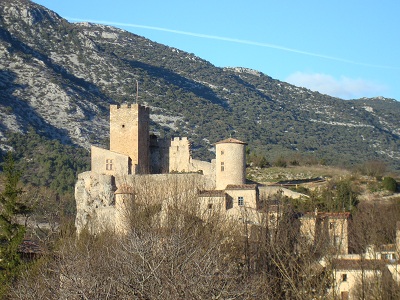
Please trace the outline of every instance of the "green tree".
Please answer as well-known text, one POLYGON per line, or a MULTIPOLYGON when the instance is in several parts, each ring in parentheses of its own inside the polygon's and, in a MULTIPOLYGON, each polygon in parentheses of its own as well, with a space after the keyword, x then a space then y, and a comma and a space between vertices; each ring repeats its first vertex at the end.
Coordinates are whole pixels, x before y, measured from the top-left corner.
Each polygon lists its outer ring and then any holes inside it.
POLYGON ((312 208, 314 206, 320 210, 324 211, 333 212, 337 212, 346 211, 350 212, 354 210, 357 206, 359 202, 358 197, 358 192, 354 183, 349 179, 338 180, 332 180, 323 188, 319 192, 315 192, 311 193, 309 201, 307 201, 304 203, 310 202, 308 208, 312 208))
POLYGON ((27 214, 29 210, 27 206, 19 200, 22 193, 22 189, 18 187, 18 185, 21 174, 16 168, 12 154, 9 152, 4 162, 3 168, 4 180, 4 189, 0 196, 0 284, 0 296, 4 291, 5 287, 10 280, 15 277, 18 267, 22 263, 18 252, 18 248, 24 237, 26 227, 18 223, 17 218, 18 215, 27 214))

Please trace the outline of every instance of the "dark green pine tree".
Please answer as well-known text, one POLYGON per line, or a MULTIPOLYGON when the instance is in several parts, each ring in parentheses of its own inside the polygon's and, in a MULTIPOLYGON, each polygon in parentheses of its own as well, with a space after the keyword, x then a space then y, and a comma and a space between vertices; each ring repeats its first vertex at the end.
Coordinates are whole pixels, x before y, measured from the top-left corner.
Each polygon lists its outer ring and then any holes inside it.
POLYGON ((9 152, 3 164, 4 188, 3 192, 0 195, 0 296, 7 283, 11 281, 16 275, 18 268, 21 264, 21 260, 18 251, 19 246, 23 240, 25 232, 25 226, 18 223, 17 218, 18 215, 25 214, 29 211, 28 207, 20 201, 20 196, 22 193, 22 189, 18 187, 18 185, 21 174, 15 167, 15 163, 12 154, 9 152))

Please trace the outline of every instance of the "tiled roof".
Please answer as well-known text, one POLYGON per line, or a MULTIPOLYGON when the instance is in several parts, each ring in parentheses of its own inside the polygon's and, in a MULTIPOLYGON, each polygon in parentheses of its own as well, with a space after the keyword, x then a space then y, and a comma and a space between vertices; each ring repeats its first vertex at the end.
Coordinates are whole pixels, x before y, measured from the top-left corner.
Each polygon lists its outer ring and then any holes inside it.
POLYGON ((371 260, 365 259, 361 260, 351 259, 336 259, 332 261, 333 268, 337 270, 377 270, 382 269, 386 265, 384 261, 380 260, 371 260))
POLYGON ((248 144, 244 142, 233 138, 229 138, 215 143, 216 144, 229 143, 233 143, 246 145, 248 144))
POLYGON ((348 212, 316 212, 318 213, 312 212, 308 212, 303 215, 303 217, 313 218, 312 217, 324 218, 337 219, 346 219, 350 217, 350 213, 348 212))
POLYGON ((240 185, 227 185, 225 189, 226 190, 252 190, 256 189, 257 185, 255 184, 244 184, 240 185))
POLYGON ((20 253, 29 254, 40 254, 44 252, 43 250, 38 243, 33 241, 29 239, 24 239, 22 243, 19 246, 18 250, 20 253))
POLYGON ((384 244, 379 246, 380 251, 382 251, 395 252, 396 250, 396 244, 384 244))
POLYGON ((225 196, 225 192, 222 190, 202 190, 204 191, 200 191, 199 194, 200 197, 223 197, 225 196))

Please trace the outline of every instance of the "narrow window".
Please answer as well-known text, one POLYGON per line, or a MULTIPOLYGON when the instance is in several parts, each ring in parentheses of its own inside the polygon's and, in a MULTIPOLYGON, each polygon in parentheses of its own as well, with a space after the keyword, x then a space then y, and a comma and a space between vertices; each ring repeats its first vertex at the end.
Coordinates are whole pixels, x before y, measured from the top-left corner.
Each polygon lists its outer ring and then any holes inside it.
POLYGON ((330 230, 334 229, 335 225, 335 223, 334 222, 330 222, 329 225, 329 229, 332 229, 330 230))
POLYGON ((244 197, 240 196, 238 198, 238 206, 244 206, 244 197))
POLYGON ((224 150, 221 150, 221 155, 224 155, 224 150))
POLYGON ((211 204, 213 203, 209 203, 208 205, 208 209, 211 210, 213 205, 211 204))
POLYGON ((384 254, 383 257, 385 260, 389 260, 394 259, 391 257, 393 257, 391 253, 386 253, 388 254, 384 254))
POLYGON ((106 159, 106 170, 111 170, 109 171, 113 170, 113 160, 111 159, 106 159))
POLYGON ((334 235, 333 238, 333 246, 336 247, 340 246, 341 244, 341 237, 337 235, 334 235))
POLYGON ((347 274, 342 274, 342 281, 345 282, 347 281, 347 274))
POLYGON ((221 171, 224 171, 225 167, 224 169, 225 165, 224 167, 224 162, 221 162, 221 171))

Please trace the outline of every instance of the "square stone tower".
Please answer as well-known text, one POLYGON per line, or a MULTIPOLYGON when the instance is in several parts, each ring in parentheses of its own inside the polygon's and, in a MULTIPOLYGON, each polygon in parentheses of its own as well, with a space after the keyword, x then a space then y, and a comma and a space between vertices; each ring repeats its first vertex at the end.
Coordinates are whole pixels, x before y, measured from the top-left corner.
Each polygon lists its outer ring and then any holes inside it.
POLYGON ((121 105, 110 105, 110 151, 127 155, 130 157, 133 170, 130 172, 133 174, 145 174, 149 173, 149 166, 150 162, 149 149, 150 140, 149 133, 149 108, 142 106, 139 104, 125 104, 121 105))

